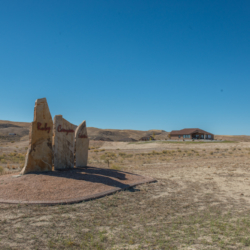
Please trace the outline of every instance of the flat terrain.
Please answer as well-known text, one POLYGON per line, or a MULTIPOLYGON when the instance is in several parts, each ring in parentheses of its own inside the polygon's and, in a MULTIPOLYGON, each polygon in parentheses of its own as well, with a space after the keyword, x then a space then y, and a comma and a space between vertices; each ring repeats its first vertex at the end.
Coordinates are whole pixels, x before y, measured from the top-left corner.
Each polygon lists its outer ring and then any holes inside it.
MULTIPOLYGON (((89 153, 89 166, 102 167, 113 169, 129 172, 158 179, 156 183, 144 184, 103 198, 71 205, 42 206, 12 205, 0 204, 1 211, 0 216, 0 249, 250 249, 250 142, 191 143, 183 142, 176 143, 164 142, 111 142, 91 141, 89 153)), ((22 167, 23 159, 28 143, 22 140, 14 142, 0 141, 0 153, 2 168, 2 174, 9 172, 17 173, 22 167)))

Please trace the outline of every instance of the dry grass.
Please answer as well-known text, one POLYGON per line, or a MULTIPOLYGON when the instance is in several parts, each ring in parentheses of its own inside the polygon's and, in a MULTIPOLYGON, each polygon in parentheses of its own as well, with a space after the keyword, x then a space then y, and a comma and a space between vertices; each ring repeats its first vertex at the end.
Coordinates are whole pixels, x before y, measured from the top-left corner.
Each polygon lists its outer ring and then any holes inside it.
MULTIPOLYGON (((169 147, 140 149, 140 144, 137 150, 123 150, 121 146, 113 150, 94 145, 89 152, 89 159, 92 166, 107 167, 105 161, 109 160, 109 166, 113 169, 128 171, 157 178, 158 183, 145 184, 99 199, 72 205, 46 207, 38 206, 14 205, 0 205, 1 210, 0 217, 0 249, 250 249, 250 218, 249 214, 250 193, 248 189, 250 182, 249 144, 230 143, 206 147, 202 146, 195 147, 191 144, 178 144, 178 148, 168 143, 169 147)), ((2 157, 11 167, 20 158, 17 151, 2 157)))

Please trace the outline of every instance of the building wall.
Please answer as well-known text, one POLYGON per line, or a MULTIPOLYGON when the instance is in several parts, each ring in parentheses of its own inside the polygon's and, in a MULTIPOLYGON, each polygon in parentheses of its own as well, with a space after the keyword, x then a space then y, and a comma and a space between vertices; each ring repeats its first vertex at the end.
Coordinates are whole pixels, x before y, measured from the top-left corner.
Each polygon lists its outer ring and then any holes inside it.
POLYGON ((176 140, 181 139, 182 140, 183 139, 183 135, 180 135, 180 139, 178 135, 169 135, 171 136, 171 140, 176 140))
MULTIPOLYGON (((192 139, 193 135, 191 133, 190 138, 183 138, 183 134, 182 136, 181 134, 179 139, 179 135, 170 135, 170 139, 173 140, 184 140, 182 139, 187 140, 185 139, 189 140, 187 139, 192 139)), ((207 140, 214 140, 214 135, 212 134, 207 134, 212 136, 211 137, 210 139, 207 140)), ((194 133, 197 134, 200 136, 200 135, 204 135, 204 133, 194 133)))

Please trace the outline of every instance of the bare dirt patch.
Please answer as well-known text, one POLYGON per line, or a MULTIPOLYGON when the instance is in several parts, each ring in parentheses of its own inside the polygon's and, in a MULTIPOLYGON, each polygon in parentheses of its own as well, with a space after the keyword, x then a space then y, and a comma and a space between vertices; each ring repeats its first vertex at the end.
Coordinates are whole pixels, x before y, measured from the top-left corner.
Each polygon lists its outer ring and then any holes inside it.
POLYGON ((132 174, 127 172, 114 170, 89 167, 78 168, 61 171, 44 172, 24 175, 20 176, 14 176, 10 174, 0 176, 0 203, 12 203, 43 204, 56 204, 73 203, 85 200, 88 200, 100 197, 124 189, 128 188, 137 184, 152 181, 154 179, 144 177, 136 174, 132 174))

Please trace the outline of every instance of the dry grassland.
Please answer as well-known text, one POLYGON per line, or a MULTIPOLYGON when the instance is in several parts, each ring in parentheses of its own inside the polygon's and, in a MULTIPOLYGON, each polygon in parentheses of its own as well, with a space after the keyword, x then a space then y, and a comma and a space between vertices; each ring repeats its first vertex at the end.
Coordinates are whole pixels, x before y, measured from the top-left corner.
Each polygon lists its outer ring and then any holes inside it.
MULTIPOLYGON (((101 142, 91 141, 89 153, 89 166, 108 167, 115 169, 126 171, 152 177, 157 179, 157 183, 145 184, 95 200, 72 205, 50 206, 0 205, 0 249, 165 249, 250 249, 250 146, 250 142, 202 143, 165 143, 161 142, 145 143, 101 142)), ((18 171, 8 169, 7 164, 22 167, 26 144, 21 141, 16 143, 6 142, 0 143, 0 154, 3 171, 18 171)))

